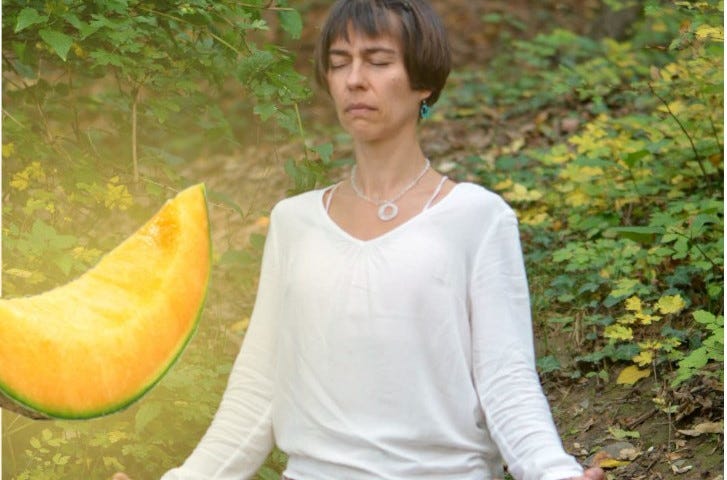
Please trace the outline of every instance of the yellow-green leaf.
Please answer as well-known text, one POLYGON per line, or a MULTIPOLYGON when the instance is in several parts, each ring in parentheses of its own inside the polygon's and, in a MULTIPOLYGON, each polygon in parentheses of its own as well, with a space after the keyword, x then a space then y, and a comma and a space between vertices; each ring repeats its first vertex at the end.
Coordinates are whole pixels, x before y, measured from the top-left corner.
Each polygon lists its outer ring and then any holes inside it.
POLYGON ((637 313, 636 315, 636 319, 640 321, 640 323, 644 324, 645 325, 649 325, 654 321, 658 320, 662 317, 645 313, 637 313))
POLYGON ((627 438, 640 438, 640 434, 638 431, 634 431, 626 430, 611 426, 608 430, 613 437, 618 440, 623 440, 627 438))
POLYGON ((641 352, 637 355, 632 358, 633 361, 640 366, 643 367, 650 365, 653 360, 653 351, 649 350, 646 350, 641 352))
POLYGON ((630 311, 637 312, 641 312, 642 310, 642 303, 640 298, 635 296, 632 296, 626 300, 626 309, 630 311))
POLYGON ((641 379, 646 378, 650 375, 650 369, 641 369, 634 365, 623 368, 616 380, 616 384, 629 385, 633 385, 641 379))
POLYGON ((686 307, 686 303, 679 294, 675 295, 666 295, 661 297, 657 303, 656 306, 662 314, 673 314, 678 313, 686 307))
POLYGON ((695 33, 698 39, 704 39, 708 38, 713 40, 722 41, 724 40, 724 33, 723 28, 719 27, 712 26, 706 25, 700 25, 697 29, 695 33))
POLYGON ((633 332, 631 328, 618 324, 613 324, 605 328, 604 333, 604 337, 614 340, 631 340, 633 337, 633 332))
POLYGON ((619 460, 611 458, 606 458, 599 463, 599 467, 603 469, 611 469, 623 466, 629 465, 630 462, 628 461, 619 460))

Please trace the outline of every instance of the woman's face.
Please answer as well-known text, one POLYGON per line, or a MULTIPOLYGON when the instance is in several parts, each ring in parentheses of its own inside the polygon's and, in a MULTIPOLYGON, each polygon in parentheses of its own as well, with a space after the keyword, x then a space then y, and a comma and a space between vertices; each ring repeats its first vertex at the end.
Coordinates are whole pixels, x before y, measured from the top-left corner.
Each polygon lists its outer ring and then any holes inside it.
POLYGON ((339 38, 333 41, 329 49, 329 69, 327 75, 328 88, 335 105, 340 123, 357 141, 374 142, 394 137, 405 128, 414 128, 417 123, 421 101, 427 98, 431 92, 412 90, 404 63, 403 52, 399 40, 390 35, 386 35, 372 38, 350 28, 348 34, 349 39, 339 38))

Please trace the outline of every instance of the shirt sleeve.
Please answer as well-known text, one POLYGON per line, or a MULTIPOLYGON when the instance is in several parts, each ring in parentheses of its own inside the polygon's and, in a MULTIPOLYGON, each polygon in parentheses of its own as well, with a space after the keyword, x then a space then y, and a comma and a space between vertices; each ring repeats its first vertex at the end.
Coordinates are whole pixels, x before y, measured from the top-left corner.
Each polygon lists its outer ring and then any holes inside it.
POLYGON ((518 480, 559 480, 581 475, 583 471, 575 459, 564 451, 536 371, 529 294, 520 241, 517 220, 511 209, 507 208, 492 225, 479 247, 473 267, 470 289, 472 313, 473 369, 477 391, 490 433, 505 461, 511 474, 518 480))
POLYGON ((221 403, 209 428, 192 453, 181 466, 165 473, 161 480, 243 480, 252 478, 273 448, 274 444, 271 415, 275 353, 275 338, 279 285, 279 268, 280 262, 275 221, 273 212, 264 249, 258 291, 250 323, 241 348, 234 363, 221 403))

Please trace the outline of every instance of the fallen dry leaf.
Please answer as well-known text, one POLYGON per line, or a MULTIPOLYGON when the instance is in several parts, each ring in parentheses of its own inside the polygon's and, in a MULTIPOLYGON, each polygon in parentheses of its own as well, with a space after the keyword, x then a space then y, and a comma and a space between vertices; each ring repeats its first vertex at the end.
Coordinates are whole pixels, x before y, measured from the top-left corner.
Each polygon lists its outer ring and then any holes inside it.
POLYGON ((632 461, 641 455, 642 452, 635 448, 625 448, 620 451, 619 456, 619 460, 625 460, 632 461))
POLYGON ((601 469, 611 469, 619 467, 628 465, 630 463, 629 461, 613 459, 612 458, 608 458, 601 461, 598 465, 601 469))
POLYGON ((603 469, 611 469, 627 465, 631 462, 613 458, 606 450, 601 450, 595 454, 591 463, 591 466, 595 467, 599 467, 603 469))
POLYGON ((724 433, 724 427, 723 422, 704 422, 694 426, 692 429, 678 430, 678 432, 684 435, 695 437, 705 434, 724 433))
POLYGON ((678 452, 671 452, 666 454, 666 457, 669 462, 673 462, 677 460, 682 459, 684 455, 682 453, 678 452))
POLYGON ((640 369, 634 365, 631 365, 623 369, 616 380, 617 384, 629 385, 633 385, 638 381, 643 378, 649 377, 650 373, 650 369, 640 369))
POLYGON ((684 463, 679 462, 672 464, 671 463, 671 468, 674 474, 681 474, 686 473, 693 469, 693 465, 685 465, 684 463), (680 466, 683 465, 685 466, 680 466))

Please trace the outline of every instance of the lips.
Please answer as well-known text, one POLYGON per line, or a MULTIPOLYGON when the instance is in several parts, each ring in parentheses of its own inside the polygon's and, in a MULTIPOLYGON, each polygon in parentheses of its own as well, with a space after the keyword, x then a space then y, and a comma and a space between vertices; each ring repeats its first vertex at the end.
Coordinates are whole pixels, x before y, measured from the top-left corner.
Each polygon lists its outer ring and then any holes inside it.
POLYGON ((345 111, 346 113, 350 113, 354 114, 359 113, 364 113, 376 110, 374 107, 368 104, 362 103, 353 103, 346 106, 345 111))

